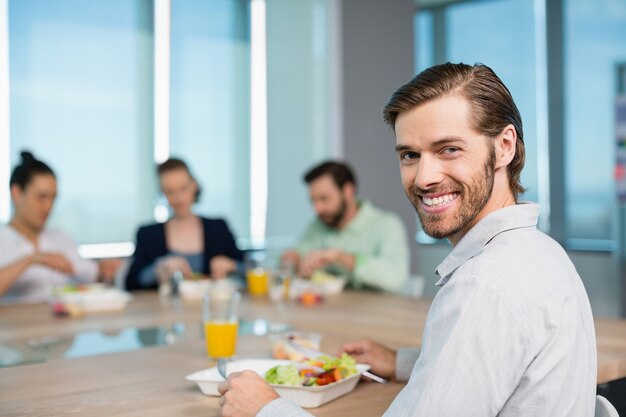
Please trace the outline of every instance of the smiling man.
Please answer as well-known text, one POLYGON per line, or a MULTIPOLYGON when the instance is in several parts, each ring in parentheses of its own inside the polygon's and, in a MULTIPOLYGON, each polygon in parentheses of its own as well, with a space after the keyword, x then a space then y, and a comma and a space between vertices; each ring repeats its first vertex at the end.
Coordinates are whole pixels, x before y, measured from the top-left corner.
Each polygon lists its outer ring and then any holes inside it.
MULTIPOLYGON (((372 364, 372 372, 408 382, 392 403, 384 416, 491 417, 536 416, 591 417, 594 413, 596 373, 596 345, 592 314, 585 289, 574 267, 564 251, 555 241, 536 229, 539 209, 536 204, 517 202, 523 188, 519 181, 524 162, 524 147, 521 117, 509 91, 491 69, 483 65, 448 64, 429 68, 393 94, 384 111, 385 120, 394 130, 403 186, 419 217, 425 231, 433 237, 448 238, 454 248, 437 269, 439 290, 429 311, 422 339, 422 349, 401 349, 397 351, 368 340, 347 343, 342 348, 361 362, 372 364)), ((266 388, 256 376, 248 373, 234 375, 221 385, 224 416, 306 416, 305 412, 266 388)))

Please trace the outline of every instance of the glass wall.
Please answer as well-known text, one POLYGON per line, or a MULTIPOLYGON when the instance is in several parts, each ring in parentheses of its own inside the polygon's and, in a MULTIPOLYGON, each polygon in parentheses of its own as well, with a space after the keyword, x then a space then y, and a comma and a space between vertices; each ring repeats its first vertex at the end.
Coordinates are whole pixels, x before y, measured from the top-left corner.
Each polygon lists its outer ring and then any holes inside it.
POLYGON ((83 1, 79 0, 20 0, 9 2, 9 43, 10 53, 11 165, 18 163, 20 150, 27 149, 52 167, 59 179, 59 196, 50 222, 52 227, 60 227, 80 243, 131 241, 138 223, 151 220, 154 193, 152 153, 152 3, 146 0, 83 1))
POLYGON ((565 119, 567 215, 568 237, 572 239, 612 239, 612 220, 615 197, 613 179, 615 148, 614 102, 616 94, 616 65, 626 63, 626 2, 618 0, 591 1, 587 0, 567 0, 565 4, 565 72, 566 78, 565 119))
MULTIPOLYGON (((153 207, 158 195, 153 154, 153 4, 147 0, 88 2, 77 0, 22 0, 10 2, 11 150, 13 165, 18 159, 20 149, 29 149, 57 170, 61 189, 50 225, 62 227, 80 243, 130 241, 139 224, 152 221, 153 207)), ((203 188, 203 197, 197 209, 204 215, 226 217, 238 236, 248 235, 250 213, 249 206, 249 5, 245 0, 198 1, 172 1, 171 22, 171 155, 187 159, 203 188)))
POLYGON ((302 179, 303 174, 314 164, 328 158, 333 152, 334 133, 331 120, 333 109, 337 104, 333 99, 333 62, 335 49, 332 0, 305 0, 296 2, 289 0, 269 1, 267 10, 268 44, 268 178, 268 212, 267 233, 270 249, 279 250, 294 243, 299 234, 313 215, 310 205, 307 188, 302 179))
POLYGON ((250 223, 249 161, 250 113, 250 72, 249 3, 244 0, 187 0, 172 2, 171 29, 171 109, 170 154, 186 159, 202 188, 202 195, 196 211, 205 216, 225 217, 237 237, 245 237, 249 235, 250 223))

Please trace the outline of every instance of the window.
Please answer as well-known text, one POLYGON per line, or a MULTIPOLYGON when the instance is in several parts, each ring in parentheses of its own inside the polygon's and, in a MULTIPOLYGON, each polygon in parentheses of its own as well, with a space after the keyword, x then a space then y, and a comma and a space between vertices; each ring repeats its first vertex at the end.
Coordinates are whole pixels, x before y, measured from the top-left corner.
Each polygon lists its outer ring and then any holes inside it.
POLYGON ((138 224, 151 220, 154 191, 152 152, 151 110, 152 70, 152 3, 145 0, 112 0, 104 2, 88 2, 72 0, 20 0, 9 2, 9 18, 11 139, 10 148, 12 166, 16 165, 21 150, 29 149, 40 159, 49 164, 57 174, 59 194, 50 222, 52 227, 60 227, 80 243, 131 241, 138 224))
POLYGON ((616 67, 626 62, 626 3, 622 1, 567 0, 565 4, 565 70, 566 74, 565 123, 566 162, 567 234, 570 239, 586 239, 607 240, 612 239, 612 219, 615 202, 613 175, 615 144, 614 103, 617 92, 616 67))
MULTIPOLYGON (((262 60, 267 59, 267 86, 271 93, 259 96, 269 115, 262 114, 261 124, 267 122, 266 156, 251 151, 251 121, 255 114, 251 75, 260 74, 265 88, 265 72, 253 69, 251 33, 255 26, 254 10, 266 11, 265 0, 115 0, 86 2, 79 0, 9 0, 10 138, 9 145, 11 167, 18 163, 20 150, 28 149, 54 169, 59 179, 59 195, 49 226, 62 228, 79 243, 130 242, 140 224, 154 221, 155 209, 163 203, 155 173, 155 152, 185 159, 204 190, 197 210, 198 214, 225 218, 245 246, 253 231, 265 234, 265 208, 256 207, 254 179, 271 188, 258 199, 269 201, 267 236, 291 244, 295 231, 303 228, 310 215, 306 189, 299 177, 310 165, 331 155, 338 156, 336 143, 341 131, 337 113, 338 93, 337 4, 329 0, 270 3, 267 8, 267 52, 262 48, 262 60), (163 68, 161 61, 155 64, 155 44, 159 56, 169 56, 169 94, 155 95, 155 67, 163 68), (155 106, 169 101, 168 135, 155 130, 155 106), (260 161, 269 168, 267 180, 251 168, 260 161), (169 31, 169 36, 168 52, 160 55, 161 35, 169 31), (156 145, 155 136, 169 139, 156 145)), ((6 198, 2 202, 1 221, 6 222, 6 198)))
POLYGON ((416 74, 434 65, 434 45, 433 22, 433 12, 426 10, 416 14, 414 19, 415 33, 414 45, 416 45, 417 50, 415 54, 415 62, 416 74))
POLYGON ((202 188, 202 195, 196 211, 202 215, 226 218, 236 237, 248 237, 250 228, 249 140, 250 136, 250 70, 249 3, 242 0, 189 0, 172 2, 171 45, 171 110, 170 153, 187 161, 202 188))
POLYGON ((307 188, 302 179, 303 174, 313 165, 332 156, 338 156, 331 146, 339 134, 332 116, 338 112, 332 107, 337 105, 335 77, 339 74, 333 71, 333 63, 337 62, 335 35, 337 29, 332 20, 335 4, 332 0, 303 0, 295 2, 269 2, 267 10, 268 44, 268 217, 267 226, 268 244, 272 253, 292 244, 312 217, 307 188))

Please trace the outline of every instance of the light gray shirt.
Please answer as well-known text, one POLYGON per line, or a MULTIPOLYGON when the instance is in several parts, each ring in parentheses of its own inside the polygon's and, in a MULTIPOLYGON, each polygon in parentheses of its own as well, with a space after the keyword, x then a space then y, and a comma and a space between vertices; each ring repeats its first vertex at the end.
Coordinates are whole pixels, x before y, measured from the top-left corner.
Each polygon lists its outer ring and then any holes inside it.
MULTIPOLYGON (((469 231, 437 269, 440 289, 431 306, 424 331, 422 348, 413 367, 409 381, 385 413, 386 417, 417 416, 455 417, 460 416, 509 416, 593 417, 594 413, 597 359, 595 335, 591 310, 586 292, 578 274, 565 252, 556 242, 536 228, 540 208, 534 204, 519 204, 501 209, 488 215, 469 231)), ((258 416, 308 416, 306 412, 280 398, 262 408, 258 416)), ((406 367, 401 364, 411 357, 416 358, 415 350, 399 352, 397 366, 398 376, 406 375, 406 367)))

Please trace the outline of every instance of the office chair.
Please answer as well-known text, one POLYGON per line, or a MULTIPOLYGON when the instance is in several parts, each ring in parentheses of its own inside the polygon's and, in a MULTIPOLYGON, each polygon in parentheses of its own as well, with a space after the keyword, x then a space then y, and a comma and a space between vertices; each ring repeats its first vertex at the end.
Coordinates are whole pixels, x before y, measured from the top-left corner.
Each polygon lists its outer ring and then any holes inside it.
POLYGON ((599 395, 596 395, 595 417, 619 417, 618 413, 614 406, 605 398, 599 395))

